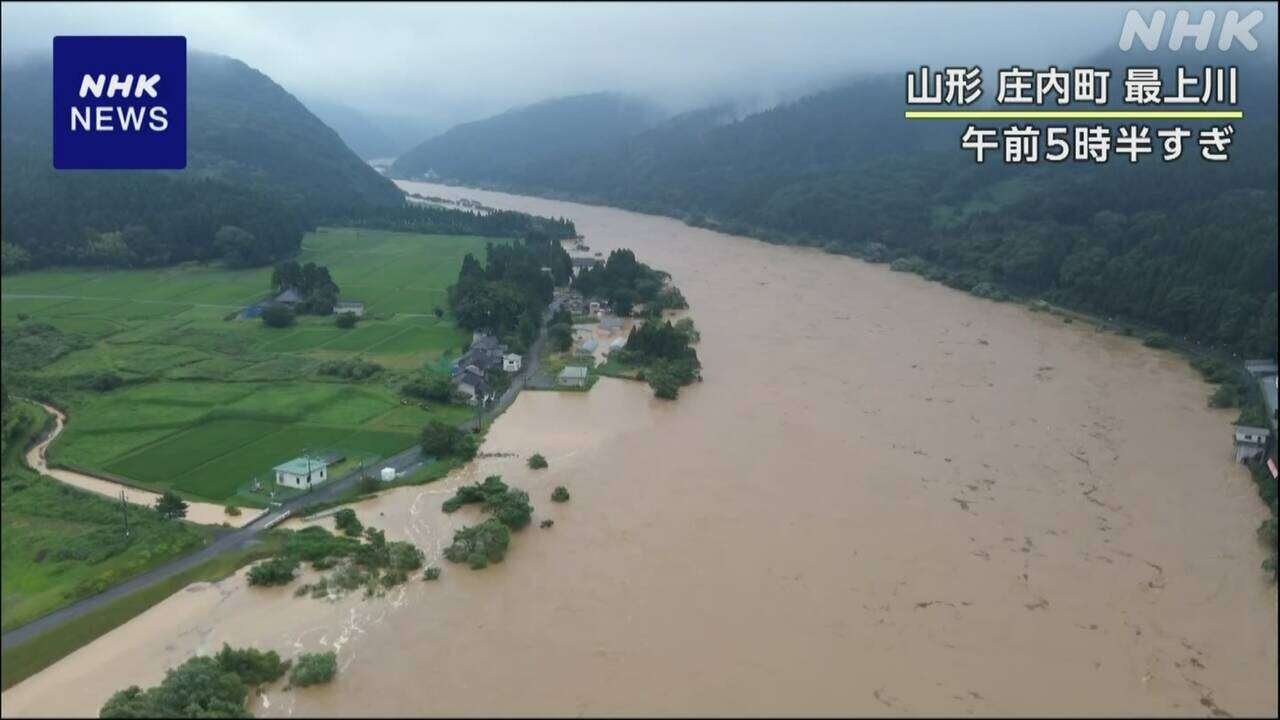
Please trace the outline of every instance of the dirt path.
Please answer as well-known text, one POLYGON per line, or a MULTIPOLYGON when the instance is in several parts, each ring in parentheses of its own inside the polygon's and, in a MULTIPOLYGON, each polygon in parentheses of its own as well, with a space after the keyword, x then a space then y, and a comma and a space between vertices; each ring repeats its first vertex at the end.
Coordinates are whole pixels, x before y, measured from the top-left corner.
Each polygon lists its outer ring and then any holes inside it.
MULTIPOLYGON (((82 473, 49 466, 46 457, 47 449, 65 428, 66 420, 65 414, 49 404, 37 403, 54 417, 54 427, 47 436, 26 452, 26 463, 38 472, 74 486, 115 499, 119 498, 122 491, 128 502, 140 505, 153 506, 160 495, 156 493, 135 488, 102 478, 82 473)), ((214 504, 189 501, 187 519, 195 523, 220 525, 225 522, 235 527, 242 527, 259 513, 250 508, 237 516, 228 516, 223 506, 214 504)))

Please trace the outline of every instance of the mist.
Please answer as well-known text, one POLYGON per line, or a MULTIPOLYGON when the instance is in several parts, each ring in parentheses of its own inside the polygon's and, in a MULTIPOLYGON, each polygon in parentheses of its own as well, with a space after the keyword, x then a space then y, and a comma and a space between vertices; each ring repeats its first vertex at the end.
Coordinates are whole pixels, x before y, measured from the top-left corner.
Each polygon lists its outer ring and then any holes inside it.
POLYGON ((1262 9, 1267 17, 1253 34, 1266 45, 1274 42, 1276 19, 1275 5, 1074 3, 1048 4, 979 3, 777 4, 538 4, 480 5, 299 3, 67 4, 6 2, 3 6, 3 55, 6 62, 34 53, 47 53, 56 34, 183 34, 192 48, 230 55, 258 68, 299 97, 326 100, 435 131, 546 98, 596 91, 617 91, 649 99, 673 113, 720 101, 758 108, 805 94, 861 72, 902 72, 920 64, 1034 65, 1083 59, 1115 44, 1126 11, 1189 8, 1194 21, 1205 7, 1219 12, 1262 9))

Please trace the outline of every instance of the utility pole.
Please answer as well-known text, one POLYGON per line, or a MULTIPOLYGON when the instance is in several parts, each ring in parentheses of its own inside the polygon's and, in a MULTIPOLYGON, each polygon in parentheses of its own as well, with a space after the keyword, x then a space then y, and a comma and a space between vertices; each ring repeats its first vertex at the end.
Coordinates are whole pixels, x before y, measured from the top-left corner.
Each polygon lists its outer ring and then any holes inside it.
POLYGON ((124 526, 124 533, 127 538, 130 534, 127 512, 127 503, 125 499, 125 494, 123 490, 120 491, 120 496, 124 526))

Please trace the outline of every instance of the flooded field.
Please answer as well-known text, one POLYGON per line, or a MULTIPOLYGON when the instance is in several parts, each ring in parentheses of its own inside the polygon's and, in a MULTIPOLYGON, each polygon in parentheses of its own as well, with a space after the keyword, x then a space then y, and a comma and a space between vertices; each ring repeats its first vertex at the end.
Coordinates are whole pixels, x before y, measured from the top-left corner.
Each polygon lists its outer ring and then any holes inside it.
POLYGON ((909 275, 814 251, 777 247, 624 211, 418 183, 401 184, 413 192, 574 219, 594 252, 630 246, 644 262, 669 271, 693 307, 706 379, 667 404, 641 384, 603 378, 589 394, 526 392, 494 425, 475 464, 434 485, 397 490, 355 507, 364 522, 418 543, 436 563, 454 528, 476 517, 469 508, 447 517, 438 506, 456 485, 496 473, 532 494, 535 525, 516 535, 505 563, 477 572, 446 563, 439 583, 412 582, 383 599, 326 601, 292 598, 292 589, 249 590, 241 574, 215 585, 195 585, 2 695, 4 715, 94 715, 113 690, 158 682, 165 668, 229 642, 294 652, 338 647, 341 673, 329 688, 269 693, 253 705, 259 715, 839 714, 1274 715, 1277 711, 1277 590, 1264 579, 1255 529, 1266 514, 1245 471, 1231 462, 1230 412, 1206 410, 1207 388, 1182 360, 1088 326, 969 296, 909 275), (549 502, 551 487, 563 484, 574 496, 565 506, 549 502), (532 472, 523 460, 543 452, 551 467, 532 472))

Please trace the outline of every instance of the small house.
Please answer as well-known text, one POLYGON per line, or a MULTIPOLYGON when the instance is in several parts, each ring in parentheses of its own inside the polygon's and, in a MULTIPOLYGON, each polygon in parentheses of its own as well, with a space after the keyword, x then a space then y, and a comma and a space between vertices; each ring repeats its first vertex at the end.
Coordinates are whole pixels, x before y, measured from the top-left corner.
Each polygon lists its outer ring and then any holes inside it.
POLYGON ((522 365, 522 359, 521 355, 514 353, 510 353, 503 356, 503 369, 505 372, 512 373, 519 372, 522 365))
POLYGON ((295 489, 306 489, 327 480, 327 461, 318 458, 307 456, 302 456, 273 467, 277 484, 295 489))
POLYGON ((1236 425, 1234 434, 1235 456, 1237 462, 1257 459, 1265 453, 1270 435, 1270 429, 1252 426, 1236 425))
POLYGON ((602 331, 613 332, 621 330, 623 326, 623 319, 616 316, 610 315, 605 315, 600 318, 599 327, 602 331))
POLYGON ((483 376, 468 368, 454 378, 455 386, 460 394, 466 397, 470 404, 484 403, 492 400, 493 394, 483 376))
POLYGON ((359 318, 364 316, 364 306, 363 302, 349 301, 344 302, 339 302, 335 304, 333 310, 334 314, 351 314, 359 318))
POLYGON ((381 480, 385 482, 390 482, 395 480, 397 476, 397 472, 395 468, 391 467, 383 467, 380 472, 381 480))
POLYGON ((594 338, 588 338, 577 348, 576 353, 579 355, 593 355, 599 346, 598 341, 594 338))
POLYGON ((558 374, 557 381, 560 386, 569 387, 585 387, 587 383, 588 373, 588 369, 583 366, 567 366, 558 374))
POLYGON ((598 301, 590 301, 588 304, 588 310, 590 314, 595 315, 599 313, 601 308, 601 303, 598 301))

